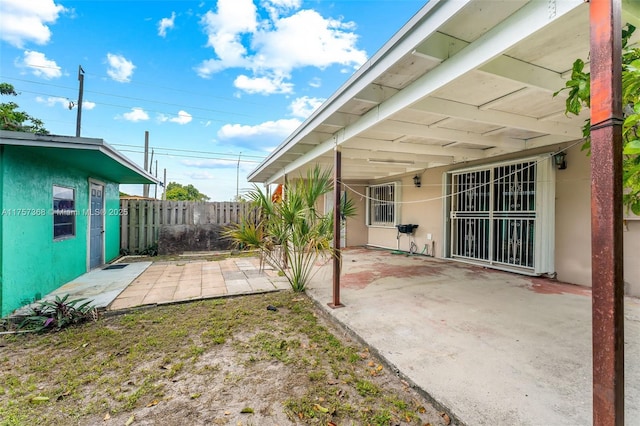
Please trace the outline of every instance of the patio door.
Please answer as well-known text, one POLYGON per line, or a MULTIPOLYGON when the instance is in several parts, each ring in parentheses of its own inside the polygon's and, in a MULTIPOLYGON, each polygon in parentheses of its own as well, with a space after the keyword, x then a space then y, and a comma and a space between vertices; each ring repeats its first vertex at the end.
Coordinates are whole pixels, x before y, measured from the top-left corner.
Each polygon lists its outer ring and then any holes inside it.
POLYGON ((104 254, 104 186, 92 182, 90 185, 90 202, 89 245, 89 268, 93 269, 103 264, 104 254))
POLYGON ((499 164, 448 173, 449 205, 448 254, 450 258, 468 261, 502 269, 531 274, 554 273, 553 256, 554 213, 555 195, 554 171, 549 157, 545 156, 517 162, 499 164))

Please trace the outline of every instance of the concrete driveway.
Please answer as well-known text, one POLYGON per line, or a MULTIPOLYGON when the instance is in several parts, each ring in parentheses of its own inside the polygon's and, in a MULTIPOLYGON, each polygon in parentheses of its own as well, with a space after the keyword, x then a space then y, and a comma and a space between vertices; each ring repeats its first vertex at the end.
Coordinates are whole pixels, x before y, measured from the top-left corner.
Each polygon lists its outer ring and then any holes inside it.
MULTIPOLYGON (((333 317, 371 346, 407 379, 453 413, 456 418, 468 425, 592 425, 592 392, 591 301, 590 289, 539 278, 527 277, 459 263, 418 256, 397 255, 381 250, 352 249, 344 251, 341 300, 345 307, 337 309, 326 307, 332 301, 331 266, 324 266, 309 285, 308 294, 333 317)), ((640 425, 640 300, 628 297, 625 301, 625 412, 627 425, 640 425)))

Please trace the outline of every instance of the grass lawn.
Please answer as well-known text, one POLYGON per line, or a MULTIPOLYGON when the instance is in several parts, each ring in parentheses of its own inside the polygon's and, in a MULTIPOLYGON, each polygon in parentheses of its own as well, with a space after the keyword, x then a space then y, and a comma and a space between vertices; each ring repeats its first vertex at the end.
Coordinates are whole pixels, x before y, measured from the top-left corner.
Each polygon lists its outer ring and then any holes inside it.
POLYGON ((47 334, 3 335, 0 339, 0 425, 218 425, 284 425, 293 424, 348 425, 448 424, 448 415, 438 412, 420 395, 388 369, 365 348, 328 322, 309 298, 302 294, 284 292, 202 301, 144 309, 102 318, 97 321, 47 334), (278 310, 267 310, 269 304, 278 310))

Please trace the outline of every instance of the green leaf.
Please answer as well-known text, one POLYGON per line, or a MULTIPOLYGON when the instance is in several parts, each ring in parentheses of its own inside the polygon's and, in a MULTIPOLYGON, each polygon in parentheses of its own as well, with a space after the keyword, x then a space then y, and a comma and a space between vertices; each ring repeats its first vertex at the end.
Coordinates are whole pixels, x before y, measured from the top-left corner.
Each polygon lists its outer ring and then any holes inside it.
POLYGON ((629 142, 625 145, 623 150, 623 154, 627 155, 631 155, 640 154, 640 139, 636 139, 629 142))

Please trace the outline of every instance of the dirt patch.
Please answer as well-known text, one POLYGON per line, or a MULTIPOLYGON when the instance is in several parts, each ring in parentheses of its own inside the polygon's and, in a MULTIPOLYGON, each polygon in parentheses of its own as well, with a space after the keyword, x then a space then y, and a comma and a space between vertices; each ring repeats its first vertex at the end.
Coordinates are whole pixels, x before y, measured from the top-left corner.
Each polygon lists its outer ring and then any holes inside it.
POLYGON ((0 423, 4 425, 46 424, 51 425, 185 425, 280 425, 301 424, 442 425, 448 418, 437 411, 418 393, 389 370, 366 347, 351 339, 326 318, 306 296, 288 292, 203 301, 138 310, 50 334, 4 335, 0 339, 0 423))

